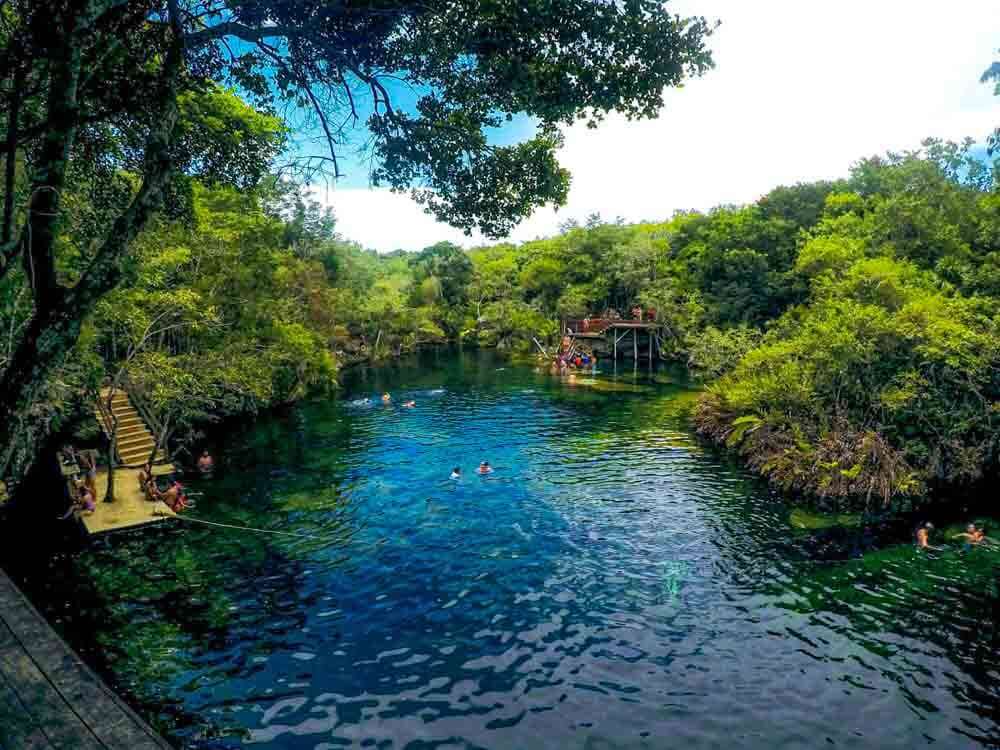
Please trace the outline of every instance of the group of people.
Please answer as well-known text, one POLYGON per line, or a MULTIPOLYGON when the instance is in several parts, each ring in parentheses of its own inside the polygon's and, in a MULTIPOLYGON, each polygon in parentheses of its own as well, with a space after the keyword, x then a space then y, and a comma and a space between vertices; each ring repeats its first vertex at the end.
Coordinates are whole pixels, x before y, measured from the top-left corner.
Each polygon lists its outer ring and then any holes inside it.
POLYGON ((569 336, 565 336, 562 341, 560 351, 552 362, 550 368, 550 373, 554 375, 564 375, 579 370, 588 370, 596 373, 597 365, 597 358, 593 351, 582 349, 575 349, 572 340, 569 336))
MULTIPOLYGON (((381 396, 381 402, 387 406, 393 403, 393 399, 390 393, 386 392, 381 396)), ((413 408, 417 405, 414 400, 406 400, 401 405, 405 408, 413 408)), ((370 405, 373 401, 367 397, 353 403, 357 404, 370 405)))
MULTIPOLYGON (((476 471, 477 474, 484 476, 494 472, 494 470, 488 461, 482 461, 476 471)), ((454 480, 460 479, 462 475, 461 471, 461 467, 455 466, 451 473, 450 478, 454 480)))
POLYGON ((183 486, 176 478, 171 480, 165 490, 160 489, 152 470, 152 464, 147 462, 138 475, 139 486, 146 499, 151 502, 161 501, 176 514, 195 505, 187 496, 183 486))
MULTIPOLYGON (((175 478, 170 480, 166 489, 161 490, 153 473, 152 463, 147 462, 140 472, 138 478, 140 488, 147 500, 151 502, 159 501, 163 503, 175 513, 194 507, 194 502, 188 496, 183 485, 175 478)), ((196 464, 199 474, 206 478, 210 478, 214 471, 215 465, 214 460, 208 451, 204 450, 201 454, 196 464)))
MULTIPOLYGON (((986 536, 983 528, 977 527, 975 523, 969 523, 966 527, 966 531, 951 535, 950 539, 955 540, 961 539, 965 540, 966 544, 973 546, 986 545, 996 545, 996 541, 986 536)), ((927 522, 920 525, 916 532, 916 544, 918 548, 927 549, 937 549, 930 544, 930 535, 934 528, 933 523, 927 522)))
MULTIPOLYGON (((383 394, 381 399, 383 403, 387 405, 392 403, 392 397, 390 393, 387 392, 383 394)), ((407 400, 402 403, 402 407, 407 408, 414 408, 416 405, 414 400, 407 400)))

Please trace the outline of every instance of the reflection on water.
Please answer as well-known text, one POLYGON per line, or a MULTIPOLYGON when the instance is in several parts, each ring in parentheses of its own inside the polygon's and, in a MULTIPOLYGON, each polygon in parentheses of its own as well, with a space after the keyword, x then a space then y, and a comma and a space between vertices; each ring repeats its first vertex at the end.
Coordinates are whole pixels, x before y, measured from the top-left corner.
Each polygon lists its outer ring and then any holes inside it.
POLYGON ((906 538, 877 536, 857 522, 831 526, 782 504, 758 483, 695 442, 683 416, 693 395, 663 378, 587 378, 570 386, 483 354, 434 355, 417 363, 355 374, 342 401, 299 406, 227 438, 219 445, 220 477, 191 485, 203 494, 196 513, 207 520, 301 533, 302 539, 185 524, 108 538, 75 558, 62 557, 27 583, 33 596, 62 631, 163 730, 192 748, 464 747, 713 748, 984 746, 1000 743, 997 555, 982 549, 917 553, 906 538), (484 458, 497 468, 488 478, 473 473, 484 458), (397 403, 385 407, 375 396, 391 390, 397 403), (462 480, 447 479, 454 465, 464 468, 462 480))

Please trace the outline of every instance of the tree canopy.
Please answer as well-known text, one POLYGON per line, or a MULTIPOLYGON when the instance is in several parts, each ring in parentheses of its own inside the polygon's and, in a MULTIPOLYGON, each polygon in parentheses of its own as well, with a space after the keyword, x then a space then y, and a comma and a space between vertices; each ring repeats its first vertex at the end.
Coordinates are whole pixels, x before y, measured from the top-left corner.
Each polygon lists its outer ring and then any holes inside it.
POLYGON ((579 120, 595 123, 611 110, 640 118, 658 114, 664 90, 712 65, 705 41, 711 30, 703 18, 680 18, 656 0, 637 0, 625 4, 572 0, 479 3, 462 0, 335 2, 328 0, 9 0, 0 5, 0 81, 6 105, 0 280, 28 287, 18 339, 0 377, 0 475, 19 475, 24 466, 11 466, 17 436, 30 426, 32 409, 47 380, 80 337, 84 320, 127 273, 135 241, 159 209, 176 218, 192 214, 192 180, 249 190, 267 173, 309 179, 322 172, 338 177, 356 127, 370 154, 371 183, 410 191, 437 216, 457 226, 499 236, 541 204, 564 202, 570 176, 556 162, 560 126, 579 120), (487 132, 516 116, 531 118, 536 132, 523 143, 492 144, 487 132), (322 143, 322 153, 294 140, 301 133, 322 143))

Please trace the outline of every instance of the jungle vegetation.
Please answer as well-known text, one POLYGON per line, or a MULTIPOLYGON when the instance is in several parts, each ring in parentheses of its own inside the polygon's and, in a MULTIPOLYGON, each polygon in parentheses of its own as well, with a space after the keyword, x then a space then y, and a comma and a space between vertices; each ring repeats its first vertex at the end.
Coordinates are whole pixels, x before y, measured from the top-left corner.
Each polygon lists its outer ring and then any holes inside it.
MULTIPOLYGON (((560 126, 618 111, 637 118, 657 115, 664 90, 708 69, 707 22, 673 16, 654 0, 606 5, 561 1, 333 4, 318 0, 12 0, 0 4, 0 93, 5 98, 0 283, 0 477, 16 483, 58 434, 92 422, 90 404, 102 380, 125 378, 143 390, 176 441, 184 444, 206 421, 253 412, 335 386, 338 368, 355 360, 392 356, 424 344, 454 341, 521 351, 557 335, 559 320, 640 304, 657 309, 668 339, 663 355, 685 364, 706 387, 693 415, 700 433, 742 454, 748 465, 784 489, 866 505, 989 484, 1000 477, 1000 196, 997 165, 972 145, 929 140, 916 152, 864 158, 842 180, 778 187, 754 203, 629 225, 595 216, 567 223, 551 238, 465 249, 443 241, 416 253, 374 253, 338 235, 334 216, 311 199, 307 183, 325 172, 336 178, 353 127, 362 125, 370 146, 372 183, 409 191, 441 220, 497 238, 540 205, 564 203, 570 176, 556 162, 560 126), (523 143, 496 147, 486 133, 514 115, 534 118, 535 134, 523 143), (421 93, 413 106, 396 106, 398 77, 421 93), (318 134, 319 153, 296 139, 302 132, 318 134)), ((983 77, 1000 83, 996 63, 983 77)))
MULTIPOLYGON (((443 221, 498 237, 539 205, 564 203, 570 175, 556 161, 560 125, 598 122, 611 110, 639 119, 659 114, 664 91, 711 67, 705 19, 679 17, 655 0, 608 4, 553 0, 332 2, 325 0, 6 0, 0 4, 0 94, 4 103, 0 272, 8 336, 0 373, 0 477, 18 483, 51 430, 56 392, 71 381, 63 369, 83 370, 91 348, 77 349, 107 298, 132 280, 172 295, 170 259, 152 275, 138 265, 150 238, 176 220, 193 231, 213 231, 197 218, 199 185, 212 192, 200 207, 244 200, 261 209, 252 215, 266 224, 268 196, 255 192, 270 175, 299 180, 340 176, 345 154, 365 144, 371 183, 409 191, 443 221), (532 122, 534 134, 517 144, 495 145, 487 133, 517 115, 532 122)), ((244 310, 201 308, 193 322, 152 314, 153 326, 125 356, 135 360, 160 328, 201 335, 212 327, 248 324, 244 345, 264 335, 263 349, 247 359, 279 358, 305 345, 299 312, 282 311, 284 300, 255 300, 244 310)), ((193 259, 184 272, 219 292, 204 276, 212 263, 193 259)), ((260 283, 295 284, 294 272, 270 268, 260 283)), ((294 383, 325 367, 321 357, 302 364, 288 380, 294 383)), ((380 281, 390 305, 399 292, 390 273, 380 281)), ((240 373, 238 393, 260 395, 240 373)))
MULTIPOLYGON (((104 375, 124 369, 169 421, 177 441, 189 440, 207 421, 255 411, 335 386, 338 368, 361 359, 383 359, 421 346, 451 341, 528 352, 534 337, 554 342, 562 320, 640 304, 655 308, 666 332, 663 356, 683 364, 706 386, 693 415, 702 434, 742 454, 749 465, 783 488, 858 505, 881 506, 891 501, 986 485, 998 477, 1000 401, 1000 200, 996 168, 965 144, 928 141, 920 152, 862 159, 844 180, 777 187, 754 204, 678 213, 667 221, 628 225, 595 217, 565 224, 558 235, 521 244, 496 244, 465 250, 444 241, 418 252, 374 253, 338 236, 334 217, 293 185, 270 177, 251 191, 193 183, 191 216, 154 218, 134 243, 121 285, 98 303, 44 407, 55 426, 87 407, 86 397, 104 375)), ((9 317, 4 326, 24 325, 23 319, 9 317)))

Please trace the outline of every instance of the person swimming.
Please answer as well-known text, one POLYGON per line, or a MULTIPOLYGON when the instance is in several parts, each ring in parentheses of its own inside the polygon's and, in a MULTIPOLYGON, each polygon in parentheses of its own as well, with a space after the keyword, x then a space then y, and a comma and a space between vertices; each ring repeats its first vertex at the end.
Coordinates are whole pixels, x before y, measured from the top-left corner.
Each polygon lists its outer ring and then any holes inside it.
POLYGON ((482 461, 477 470, 480 475, 486 475, 492 473, 493 469, 490 465, 488 461, 482 461))
POLYGON ((449 477, 454 480, 461 478, 461 468, 456 466, 453 469, 449 477))
POLYGON ((383 394, 381 398, 382 402, 387 404, 391 402, 392 398, 390 394, 387 392, 383 394))
POLYGON ((402 406, 405 408, 414 408, 415 406, 415 402, 414 400, 410 400, 403 403, 402 406))
POLYGON ((207 450, 204 450, 197 463, 198 470, 203 475, 208 476, 212 474, 214 467, 214 460, 207 450))
POLYGON ((966 532, 962 532, 952 535, 952 539, 964 538, 966 542, 972 545, 977 545, 983 542, 986 538, 983 531, 977 528, 974 523, 969 523, 966 528, 966 532))
POLYGON ((932 524, 927 522, 918 527, 916 534, 916 543, 918 548, 926 549, 930 548, 929 539, 929 534, 934 528, 932 524))

